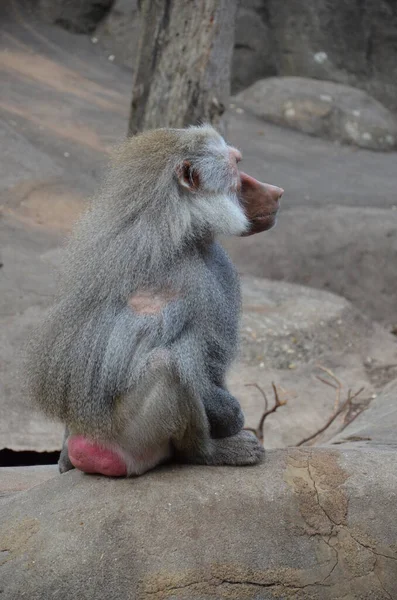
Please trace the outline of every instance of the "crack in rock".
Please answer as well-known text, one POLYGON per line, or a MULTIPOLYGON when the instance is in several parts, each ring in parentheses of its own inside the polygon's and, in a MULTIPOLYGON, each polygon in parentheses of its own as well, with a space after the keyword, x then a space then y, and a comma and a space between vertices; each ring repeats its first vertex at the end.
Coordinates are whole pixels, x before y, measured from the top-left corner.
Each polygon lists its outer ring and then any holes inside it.
POLYGON ((349 477, 337 463, 338 454, 327 451, 315 453, 309 450, 292 450, 288 462, 285 479, 297 495, 300 516, 302 520, 301 535, 307 535, 314 539, 322 540, 334 553, 335 559, 327 575, 323 578, 321 583, 339 594, 348 594, 351 589, 350 582, 365 579, 364 588, 376 598, 392 599, 384 585, 380 572, 382 569, 378 557, 386 559, 397 560, 394 556, 390 556, 375 549, 376 541, 371 545, 361 541, 349 528, 347 519, 348 509, 348 501, 347 492, 341 487, 349 477))
POLYGON ((381 560, 394 559, 394 551, 382 548, 382 552, 376 551, 376 542, 360 539, 366 534, 350 529, 348 522, 348 497, 343 485, 349 476, 338 464, 339 452, 332 450, 293 450, 289 453, 284 479, 293 490, 297 501, 297 512, 283 518, 290 522, 291 535, 307 536, 311 542, 316 559, 315 563, 305 568, 251 569, 240 564, 210 564, 205 568, 164 574, 151 574, 142 584, 142 598, 153 598, 160 600, 171 598, 191 598, 214 597, 227 599, 252 600, 258 597, 258 589, 268 590, 266 597, 302 600, 332 600, 336 597, 350 598, 353 591, 359 597, 380 600, 393 600, 388 590, 381 560))

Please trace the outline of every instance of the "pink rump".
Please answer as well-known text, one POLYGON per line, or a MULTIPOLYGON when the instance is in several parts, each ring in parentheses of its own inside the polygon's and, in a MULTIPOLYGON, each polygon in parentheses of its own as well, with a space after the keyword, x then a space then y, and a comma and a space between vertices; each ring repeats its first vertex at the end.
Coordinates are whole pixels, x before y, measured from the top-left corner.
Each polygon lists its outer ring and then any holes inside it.
POLYGON ((110 476, 127 476, 127 470, 126 465, 120 456, 114 451, 89 440, 85 437, 80 435, 72 436, 68 439, 68 451, 70 460, 75 468, 87 473, 95 473, 110 476))

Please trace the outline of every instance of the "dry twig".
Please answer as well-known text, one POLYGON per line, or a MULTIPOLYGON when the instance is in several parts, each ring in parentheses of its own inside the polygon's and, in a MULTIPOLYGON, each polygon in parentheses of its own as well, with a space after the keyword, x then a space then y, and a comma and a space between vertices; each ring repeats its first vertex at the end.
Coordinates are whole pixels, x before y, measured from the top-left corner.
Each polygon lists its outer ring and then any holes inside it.
POLYGON ((272 381, 272 385, 275 401, 273 407, 269 409, 268 406, 268 400, 266 395, 264 391, 258 384, 254 383, 250 384, 246 384, 247 387, 250 386, 254 387, 259 390, 263 397, 265 401, 265 409, 259 421, 257 428, 250 428, 246 427, 245 430, 253 432, 263 445, 264 435, 263 430, 265 421, 268 416, 273 413, 281 406, 285 405, 288 402, 285 400, 280 400, 278 391, 276 385, 272 381))
MULTIPOLYGON (((362 386, 355 394, 351 395, 351 390, 349 390, 347 398, 337 410, 332 413, 331 417, 327 421, 324 426, 317 430, 315 433, 300 441, 296 446, 300 446, 315 438, 326 430, 334 421, 338 416, 344 412, 346 408, 350 408, 353 399, 357 397, 364 389, 362 386)), ((359 414, 358 412, 354 419, 359 414)))
POLYGON ((343 385, 342 383, 331 370, 319 365, 317 365, 319 369, 326 373, 332 380, 331 382, 319 376, 316 376, 317 379, 336 390, 336 395, 333 413, 327 421, 324 426, 317 430, 316 432, 300 441, 296 446, 300 446, 316 438, 330 427, 337 417, 345 412, 342 430, 349 424, 366 408, 365 402, 352 404, 352 401, 360 395, 365 388, 360 388, 357 392, 353 394, 351 389, 348 390, 347 398, 341 405, 340 402, 343 385))
MULTIPOLYGON (((345 401, 341 404, 341 396, 343 387, 342 383, 331 370, 319 365, 318 368, 328 375, 332 381, 330 381, 320 376, 315 377, 323 383, 331 387, 336 390, 335 402, 332 414, 324 425, 311 435, 301 440, 296 446, 301 446, 316 439, 320 435, 326 431, 338 417, 344 413, 343 423, 339 431, 341 431, 355 419, 367 407, 368 403, 364 400, 358 403, 352 403, 363 391, 364 387, 360 388, 357 392, 353 393, 351 389, 348 390, 347 397, 345 401)), ((278 389, 272 381, 272 385, 274 396, 274 405, 269 409, 268 399, 263 389, 257 383, 252 383, 246 384, 246 387, 255 387, 261 394, 264 399, 265 405, 265 409, 256 428, 252 428, 246 427, 245 430, 250 431, 255 434, 262 444, 264 437, 263 429, 266 418, 280 407, 286 404, 288 400, 280 400, 278 389)), ((279 386, 280 390, 285 391, 279 386)))
POLYGON ((268 409, 268 400, 266 395, 263 389, 256 383, 249 383, 244 385, 246 386, 244 387, 255 387, 261 394, 264 399, 265 403, 265 411, 269 410, 268 409))
POLYGON ((332 387, 337 390, 336 395, 334 406, 334 412, 336 412, 340 405, 341 391, 343 387, 342 383, 331 370, 327 368, 320 365, 317 365, 320 370, 321 370, 330 376, 334 383, 332 383, 324 379, 319 376, 316 376, 321 382, 332 387))

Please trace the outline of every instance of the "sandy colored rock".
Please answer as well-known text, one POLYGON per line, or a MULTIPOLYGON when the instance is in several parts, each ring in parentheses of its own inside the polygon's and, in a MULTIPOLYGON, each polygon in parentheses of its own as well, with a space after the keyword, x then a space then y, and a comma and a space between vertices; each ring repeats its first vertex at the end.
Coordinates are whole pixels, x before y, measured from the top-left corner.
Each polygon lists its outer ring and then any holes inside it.
POLYGON ((24 353, 30 335, 43 319, 45 311, 55 292, 55 264, 59 264, 58 235, 44 235, 40 229, 34 228, 27 231, 20 220, 14 221, 3 219, 0 223, 3 266, 1 270, 2 279, 0 308, 1 312, 0 325, 0 344, 1 350, 0 373, 0 404, 1 408, 0 431, 0 447, 16 450, 53 451, 60 449, 62 437, 62 427, 49 421, 33 408, 26 392, 23 367, 24 353))
MULTIPOLYGON (((393 338, 380 327, 373 324, 347 301, 332 294, 295 285, 247 277, 242 277, 243 300, 242 335, 240 359, 233 365, 228 379, 231 391, 239 398, 246 416, 246 425, 251 427, 257 425, 264 406, 263 398, 258 390, 248 385, 253 383, 261 387, 271 399, 273 395, 271 383, 276 382, 288 404, 273 415, 266 425, 265 447, 272 448, 293 445, 319 428, 332 413, 336 392, 316 379, 321 373, 318 364, 331 369, 343 382, 345 394, 349 387, 356 389, 365 388, 364 398, 369 402, 373 393, 391 376, 387 368, 385 372, 381 369, 397 361, 397 349, 393 338), (371 377, 372 370, 377 368, 381 381, 371 377), (365 362, 371 356, 371 364, 365 362)), ((19 317, 5 320, 2 335, 5 361, 0 386, 5 416, 0 429, 2 446, 18 450, 59 450, 62 437, 62 427, 47 420, 31 406, 23 384, 23 349, 32 329, 42 320, 47 297, 42 308, 26 306, 19 317)), ((53 285, 53 279, 61 254, 55 250, 40 257, 47 263, 49 282, 53 285)), ((29 255, 29 265, 34 263, 35 255, 29 255)), ((336 433, 334 428, 329 435, 336 433)))
POLYGON ((395 319, 395 296, 396 282, 394 266, 397 260, 397 210, 390 208, 356 208, 326 205, 322 207, 299 206, 287 208, 284 204, 275 230, 258 236, 241 240, 229 239, 224 244, 240 272, 260 277, 297 283, 320 289, 331 291, 347 298, 368 315, 390 328, 395 319))
MULTIPOLYGON (((274 402, 273 381, 281 397, 287 403, 266 419, 264 431, 264 444, 266 448, 278 448, 294 445, 315 432, 325 424, 335 409, 336 390, 317 379, 321 377, 335 386, 335 381, 320 368, 329 369, 341 383, 340 403, 346 400, 349 388, 355 392, 363 388, 357 399, 358 406, 365 407, 369 405, 373 397, 397 371, 392 365, 397 363, 397 347, 394 337, 372 322, 345 300, 332 294, 295 285, 243 276, 242 281, 243 298, 242 335, 240 359, 232 368, 228 378, 231 391, 240 399, 246 419, 246 427, 256 427, 265 408, 265 402, 260 389, 266 394, 270 408, 274 402)), ((333 437, 344 424, 341 417, 316 442, 323 442, 333 437)))
POLYGON ((396 566, 397 537, 395 491, 397 487, 394 452, 372 450, 368 452, 349 450, 291 450, 268 453, 263 465, 251 468, 166 467, 137 479, 109 479, 69 472, 0 504, 1 587, 4 600, 15 600, 25 596, 35 600, 56 596, 61 600, 81 597, 82 583, 86 600, 185 599, 208 600, 212 598, 266 600, 277 598, 309 600, 333 600, 338 597, 352 597, 364 600, 388 600, 397 593, 396 566))
POLYGON ((284 187, 284 191, 277 226, 269 232, 248 238, 225 240, 225 245, 241 273, 302 284, 334 292, 347 298, 368 315, 390 327, 395 322, 395 300, 397 289, 394 265, 397 261, 397 198, 395 178, 395 153, 375 153, 337 144, 265 123, 246 113, 234 113, 229 129, 230 140, 243 152, 244 168, 257 178, 284 187))
MULTIPOLYGON (((360 353, 366 357, 375 331, 383 337, 383 330, 376 326, 356 309, 347 300, 330 293, 288 283, 243 276, 242 281, 243 303, 243 313, 241 326, 242 336, 241 361, 252 366, 262 363, 266 368, 288 369, 292 365, 305 364, 313 360, 319 361, 323 358, 331 355, 360 353)), ((386 334, 390 346, 394 344, 394 339, 386 334)))
POLYGON ((37 466, 23 467, 4 467, 0 468, 0 500, 19 492, 28 490, 50 479, 59 475, 58 469, 56 465, 35 465, 37 466))

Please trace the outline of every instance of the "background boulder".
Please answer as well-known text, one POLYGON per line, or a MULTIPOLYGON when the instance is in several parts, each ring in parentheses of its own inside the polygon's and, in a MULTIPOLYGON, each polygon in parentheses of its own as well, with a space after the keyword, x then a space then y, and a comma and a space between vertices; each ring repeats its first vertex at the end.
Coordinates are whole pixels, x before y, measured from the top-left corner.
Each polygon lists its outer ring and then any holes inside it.
MULTIPOLYGON (((397 113, 397 7, 393 0, 365 0, 361 2, 351 2, 347 0, 310 0, 298 2, 294 0, 241 0, 236 22, 235 45, 233 60, 232 89, 237 92, 247 87, 260 78, 275 76, 297 76, 330 81, 361 88, 391 110, 397 113)), ((108 54, 113 56, 115 61, 130 68, 134 67, 139 31, 139 14, 136 0, 39 0, 40 14, 46 19, 75 32, 91 33, 97 28, 96 35, 108 54)))
POLYGON ((313 135, 356 145, 363 148, 386 151, 395 149, 397 142, 397 121, 391 112, 363 91, 344 85, 298 77, 277 77, 260 80, 236 96, 236 102, 251 112, 265 120, 313 135))
MULTIPOLYGON (((322 370, 327 369, 341 382, 340 405, 346 400, 349 388, 354 392, 364 388, 353 404, 352 410, 362 410, 368 406, 387 382, 397 376, 397 347, 394 337, 372 322, 345 300, 332 294, 282 282, 276 282, 244 276, 242 280, 243 298, 242 341, 239 361, 232 368, 228 379, 231 390, 240 399, 246 418, 246 425, 255 428, 265 408, 265 402, 261 390, 266 394, 270 408, 275 404, 272 383, 276 384, 281 400, 287 402, 266 420, 264 435, 265 448, 277 448, 295 445, 304 438, 313 434, 324 425, 335 410, 336 390, 318 379, 319 376, 335 386, 335 381, 322 370)), ((329 439, 345 426, 344 413, 322 437, 321 441, 329 439)))
POLYGON ((232 66, 232 91, 243 89, 259 79, 277 74, 277 69, 275 61, 273 40, 265 3, 261 0, 241 0, 239 6, 235 31, 235 42, 232 66))
POLYGON ((255 20, 259 23, 250 29, 250 41, 246 41, 246 19, 236 20, 236 43, 234 60, 235 70, 234 89, 237 91, 253 83, 256 79, 275 75, 286 76, 299 76, 332 81, 361 88, 393 111, 397 113, 397 4, 392 0, 365 0, 361 2, 351 2, 347 0, 308 0, 298 2, 294 0, 243 0, 240 11, 244 15, 248 10, 252 24, 255 20), (260 37, 267 37, 266 49, 260 42, 260 37), (239 67, 240 62, 247 67, 244 73, 239 67), (247 61, 247 52, 251 58, 247 61))

